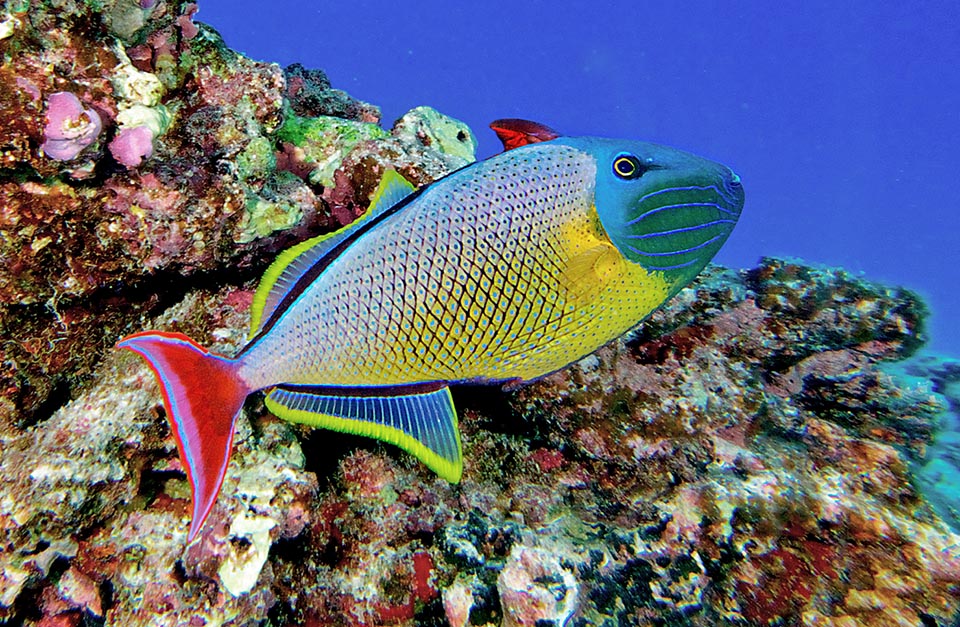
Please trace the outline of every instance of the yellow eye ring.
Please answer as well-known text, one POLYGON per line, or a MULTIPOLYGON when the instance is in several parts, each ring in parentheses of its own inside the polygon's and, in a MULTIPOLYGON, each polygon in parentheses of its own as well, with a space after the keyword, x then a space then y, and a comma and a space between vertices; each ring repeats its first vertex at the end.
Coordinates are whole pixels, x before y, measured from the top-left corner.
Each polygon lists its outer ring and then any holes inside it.
POLYGON ((642 165, 637 157, 628 153, 620 153, 613 161, 612 169, 615 175, 620 178, 629 180, 637 178, 642 175, 643 171, 642 165))

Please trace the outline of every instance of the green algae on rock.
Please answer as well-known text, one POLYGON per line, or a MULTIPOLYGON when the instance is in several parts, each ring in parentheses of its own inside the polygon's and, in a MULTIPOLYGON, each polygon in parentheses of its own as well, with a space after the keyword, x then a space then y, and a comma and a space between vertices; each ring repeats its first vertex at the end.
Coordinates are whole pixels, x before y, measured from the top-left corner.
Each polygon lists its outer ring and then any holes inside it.
POLYGON ((472 162, 475 158, 477 143, 470 128, 465 124, 442 114, 431 107, 421 106, 413 109, 398 120, 394 126, 393 133, 400 141, 409 144, 421 144, 428 147, 434 147, 441 153, 461 160, 465 163, 472 162))
POLYGON ((388 137, 388 133, 375 124, 342 119, 328 116, 304 118, 295 115, 292 110, 287 112, 284 123, 277 134, 279 140, 289 143, 303 151, 303 161, 313 167, 308 177, 310 183, 326 187, 334 186, 333 174, 341 165, 344 157, 362 142, 388 137))

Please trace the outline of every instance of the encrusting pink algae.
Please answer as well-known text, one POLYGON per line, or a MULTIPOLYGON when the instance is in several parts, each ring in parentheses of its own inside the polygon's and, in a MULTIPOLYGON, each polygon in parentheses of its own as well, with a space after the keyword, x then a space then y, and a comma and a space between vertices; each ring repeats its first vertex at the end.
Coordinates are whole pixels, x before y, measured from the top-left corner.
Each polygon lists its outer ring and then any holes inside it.
POLYGON ((41 148, 46 155, 52 159, 68 161, 76 158, 82 150, 89 146, 97 139, 102 127, 99 114, 92 109, 85 109, 75 95, 69 92, 58 92, 50 95, 47 101, 46 125, 44 129, 44 141, 41 148))
POLYGON ((430 182, 473 160, 474 138, 467 127, 429 108, 418 108, 384 131, 377 108, 333 88, 321 71, 252 61, 226 48, 213 29, 194 21, 195 3, 106 1, 101 3, 7 3, 0 30, 0 382, 0 622, 47 627, 90 625, 454 625, 749 625, 953 625, 960 610, 960 514, 939 481, 956 447, 942 429, 960 402, 960 368, 955 360, 914 356, 924 341, 925 305, 911 292, 856 279, 844 271, 770 257, 741 272, 712 267, 636 331, 564 370, 515 391, 457 388, 466 463, 462 484, 451 486, 390 446, 281 422, 253 396, 242 412, 223 491, 199 540, 186 546, 190 495, 151 373, 137 358, 110 349, 119 336, 147 327, 184 332, 228 355, 244 343, 255 281, 279 249, 350 222, 363 213, 385 169, 393 168, 418 185, 430 182))

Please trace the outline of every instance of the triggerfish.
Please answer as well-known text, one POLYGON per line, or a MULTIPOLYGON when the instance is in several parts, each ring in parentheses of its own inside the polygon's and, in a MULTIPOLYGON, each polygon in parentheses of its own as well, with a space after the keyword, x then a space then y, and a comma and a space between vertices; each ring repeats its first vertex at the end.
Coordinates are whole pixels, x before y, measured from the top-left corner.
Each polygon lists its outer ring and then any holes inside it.
POLYGON ((247 395, 266 389, 266 408, 284 420, 381 439, 409 452, 446 480, 458 483, 463 469, 461 442, 449 385, 459 383, 522 384, 559 370, 630 330, 692 280, 722 246, 741 214, 744 198, 740 180, 729 168, 676 149, 642 142, 592 137, 561 137, 546 127, 516 119, 492 124, 508 150, 465 167, 418 191, 395 171, 386 171, 365 215, 340 231, 308 240, 282 253, 267 271, 253 299, 250 341, 232 358, 212 354, 180 333, 149 331, 128 336, 117 344, 146 358, 162 388, 166 411, 192 491, 193 506, 188 541, 195 538, 215 503, 228 465, 236 419, 247 395))

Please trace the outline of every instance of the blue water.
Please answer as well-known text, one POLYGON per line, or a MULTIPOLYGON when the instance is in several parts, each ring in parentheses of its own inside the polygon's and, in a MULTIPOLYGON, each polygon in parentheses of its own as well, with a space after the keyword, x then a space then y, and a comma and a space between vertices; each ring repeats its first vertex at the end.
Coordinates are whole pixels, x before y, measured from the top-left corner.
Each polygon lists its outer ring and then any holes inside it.
POLYGON ((955 66, 960 54, 960 4, 953 2, 842 2, 810 1, 721 3, 699 0, 685 3, 498 1, 463 3, 423 0, 413 3, 377 2, 254 2, 250 0, 205 0, 196 19, 218 28, 230 46, 258 59, 325 69, 336 87, 382 107, 386 126, 410 108, 424 103, 469 123, 480 139, 480 157, 500 151, 486 123, 504 116, 536 119, 566 133, 630 137, 674 145, 729 164, 742 176, 748 199, 742 220, 716 261, 736 267, 750 266, 762 255, 785 254, 865 273, 867 277, 908 286, 924 295, 934 311, 930 327, 932 349, 960 356, 960 328, 954 323, 960 304, 960 200, 956 187, 960 174, 960 73, 955 66))

